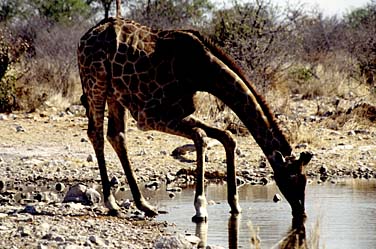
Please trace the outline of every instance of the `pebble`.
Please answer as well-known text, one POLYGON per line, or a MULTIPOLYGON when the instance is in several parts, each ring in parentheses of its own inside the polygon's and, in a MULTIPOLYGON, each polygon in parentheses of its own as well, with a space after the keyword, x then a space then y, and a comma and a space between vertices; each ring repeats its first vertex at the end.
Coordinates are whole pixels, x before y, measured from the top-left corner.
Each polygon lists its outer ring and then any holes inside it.
POLYGON ((101 247, 104 247, 108 245, 108 243, 104 242, 106 241, 101 238, 95 235, 90 235, 88 238, 89 241, 94 244, 101 247))
POLYGON ((145 184, 145 186, 146 188, 155 190, 159 188, 160 186, 160 182, 156 181, 152 181, 145 184))
POLYGON ((276 203, 281 201, 282 199, 281 194, 280 196, 277 192, 273 197, 273 201, 276 203))
POLYGON ((39 210, 38 212, 35 206, 30 205, 26 205, 26 207, 21 211, 19 212, 22 213, 26 213, 34 215, 39 214, 40 214, 39 210))
POLYGON ((120 183, 120 182, 117 176, 113 176, 110 181, 110 185, 113 186, 119 185, 120 183))
POLYGON ((0 180, 0 193, 4 192, 6 189, 6 184, 4 180, 0 180))
POLYGON ((87 199, 90 205, 97 204, 101 202, 101 194, 96 190, 92 188, 88 188, 85 193, 87 199))
POLYGON ((88 139, 84 138, 81 138, 80 142, 87 143, 85 142, 89 142, 88 139))
POLYGON ((268 184, 269 180, 265 177, 263 177, 260 179, 260 183, 263 185, 264 185, 268 184))
POLYGON ((8 118, 6 114, 1 113, 0 116, 0 120, 7 120, 8 118))
POLYGON ((25 132, 25 129, 20 125, 18 125, 14 128, 16 128, 16 132, 25 132))
POLYGON ((95 156, 91 154, 90 153, 87 157, 87 162, 94 162, 94 160, 95 156))
POLYGON ((175 236, 163 236, 158 239, 157 240, 154 245, 154 248, 157 249, 177 249, 175 248, 184 249, 189 249, 194 248, 192 244, 185 238, 185 236, 179 234, 175 236))
POLYGON ((178 187, 170 187, 166 188, 166 191, 173 192, 181 192, 182 190, 182 188, 178 187))
POLYGON ((63 192, 65 190, 65 186, 64 183, 59 182, 55 184, 55 187, 54 187, 57 192, 63 192))

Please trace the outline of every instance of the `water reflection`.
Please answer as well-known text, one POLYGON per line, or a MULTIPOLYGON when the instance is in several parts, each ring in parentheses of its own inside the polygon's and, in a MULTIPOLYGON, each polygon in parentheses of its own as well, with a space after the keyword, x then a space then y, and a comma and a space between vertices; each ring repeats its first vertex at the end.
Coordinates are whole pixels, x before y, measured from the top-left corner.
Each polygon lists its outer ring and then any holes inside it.
POLYGON ((278 191, 275 185, 259 186, 244 186, 239 189, 240 206, 244 209, 240 216, 230 216, 227 201, 226 186, 210 185, 206 188, 208 200, 214 203, 208 207, 209 216, 208 223, 197 224, 189 222, 194 213, 192 189, 186 189, 171 200, 163 189, 158 192, 151 193, 151 201, 158 205, 160 209, 169 211, 167 215, 160 215, 157 219, 162 221, 166 220, 176 224, 177 232, 185 234, 195 234, 203 239, 200 248, 207 246, 221 246, 227 248, 290 248, 294 245, 298 245, 302 248, 373 248, 376 242, 376 181, 351 182, 320 185, 312 184, 307 186, 306 203, 308 217, 306 221, 301 223, 291 220, 291 210, 287 202, 273 203, 273 195, 278 191), (262 238, 258 246, 258 238, 262 238), (318 222, 320 227, 315 227, 318 222), (317 238, 313 235, 317 232, 317 238))
MULTIPOLYGON (((278 248, 283 249, 304 249, 308 248, 306 239, 306 235, 305 220, 294 220, 293 218, 291 228, 283 239, 277 244, 278 248)), ((228 249, 238 249, 239 234, 240 230, 240 226, 241 214, 231 214, 228 220, 228 249)), ((197 248, 206 248, 208 244, 207 242, 208 230, 209 225, 208 222, 200 222, 196 224, 196 230, 195 235, 201 239, 200 243, 199 243, 197 248)), ((258 235, 257 231, 251 231, 250 248, 257 249, 261 248, 261 240, 258 235)))
POLYGON ((280 244, 280 249, 288 249, 295 248, 304 249, 308 248, 306 239, 306 235, 305 220, 294 220, 293 218, 292 223, 292 228, 282 240, 280 244))

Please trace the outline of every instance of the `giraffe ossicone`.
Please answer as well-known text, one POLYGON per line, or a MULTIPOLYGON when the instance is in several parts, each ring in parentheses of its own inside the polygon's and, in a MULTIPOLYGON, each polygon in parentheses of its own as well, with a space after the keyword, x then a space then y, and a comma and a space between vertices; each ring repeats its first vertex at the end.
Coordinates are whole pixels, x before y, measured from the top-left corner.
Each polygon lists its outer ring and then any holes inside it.
POLYGON ((240 213, 236 183, 235 154, 236 143, 230 132, 213 127, 192 116, 196 108, 195 93, 199 91, 205 91, 219 98, 235 112, 250 132, 268 159, 274 171, 277 185, 290 204, 294 218, 305 216, 304 198, 306 179, 303 168, 310 161, 312 154, 304 151, 298 159, 291 156, 292 150, 286 138, 279 128, 268 106, 232 59, 210 41, 196 31, 188 30, 155 30, 118 16, 101 21, 81 38, 78 50, 78 61, 83 93, 82 99, 88 119, 88 136, 94 148, 98 161, 105 204, 115 214, 119 208, 111 192, 104 156, 104 116, 106 102, 108 106, 108 123, 107 138, 119 157, 130 187, 136 206, 148 216, 158 215, 156 209, 148 204, 140 191, 127 154, 126 135, 126 124, 127 108, 141 130, 155 130, 192 139, 197 153, 197 180, 195 198, 196 220, 207 220, 204 184, 206 137, 217 139, 224 146, 226 153, 228 198, 232 214, 240 213))

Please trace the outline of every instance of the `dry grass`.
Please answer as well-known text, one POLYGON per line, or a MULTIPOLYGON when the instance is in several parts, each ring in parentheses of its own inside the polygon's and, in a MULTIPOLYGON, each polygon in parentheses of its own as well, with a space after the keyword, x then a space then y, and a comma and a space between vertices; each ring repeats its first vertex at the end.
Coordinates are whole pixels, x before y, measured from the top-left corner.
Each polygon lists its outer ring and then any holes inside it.
MULTIPOLYGON (((308 249, 306 248, 315 249, 320 249, 320 225, 319 218, 312 227, 311 229, 309 238, 306 238, 306 233, 304 225, 298 229, 292 229, 288 232, 284 238, 271 248, 292 249, 308 249)), ((247 224, 250 232, 250 248, 254 249, 258 249, 262 248, 262 239, 259 235, 259 229, 257 226, 256 229, 250 220, 247 224)), ((326 247, 321 247, 322 249, 326 247)))

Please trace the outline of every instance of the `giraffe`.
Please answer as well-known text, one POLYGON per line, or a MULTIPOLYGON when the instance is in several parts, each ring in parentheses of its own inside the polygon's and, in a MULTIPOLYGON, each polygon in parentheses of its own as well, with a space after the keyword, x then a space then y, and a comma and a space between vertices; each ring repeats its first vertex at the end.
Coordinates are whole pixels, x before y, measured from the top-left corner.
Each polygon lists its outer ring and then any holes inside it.
POLYGON ((236 143, 230 132, 210 126, 192 115, 196 109, 195 94, 199 91, 208 92, 221 100, 233 110, 248 129, 266 156, 273 169, 275 181, 292 208, 293 217, 305 217, 305 210, 304 206, 306 178, 303 168, 310 160, 313 155, 309 152, 302 152, 299 158, 293 156, 291 147, 262 96, 258 94, 254 87, 234 61, 209 40, 202 36, 198 31, 188 30, 154 30, 128 19, 123 19, 118 13, 115 19, 111 17, 100 22, 81 37, 77 52, 79 69, 83 93, 81 100, 86 109, 88 120, 88 136, 93 146, 97 159, 103 190, 104 202, 110 214, 117 214, 119 208, 111 192, 104 156, 104 114, 106 102, 108 107, 108 123, 107 138, 118 156, 128 181, 136 206, 148 216, 154 216, 158 214, 157 210, 145 200, 139 188, 127 154, 126 129, 127 110, 136 121, 139 130, 155 130, 192 139, 196 148, 197 180, 194 204, 196 212, 192 219, 198 222, 207 220, 206 199, 204 191, 205 153, 207 146, 207 137, 217 139, 224 147, 226 154, 228 201, 232 215, 240 213, 236 183, 235 152, 236 143))

